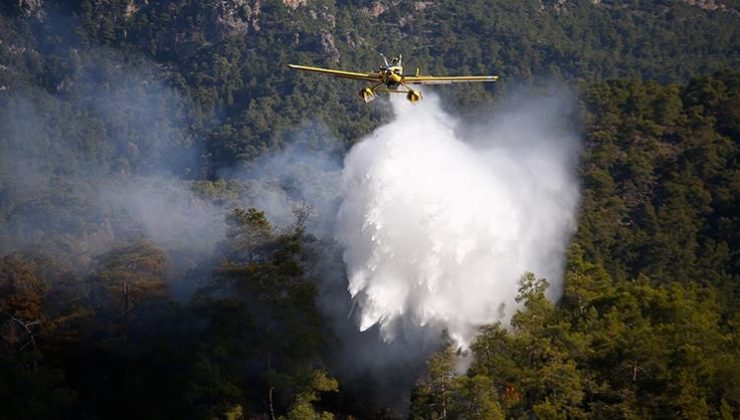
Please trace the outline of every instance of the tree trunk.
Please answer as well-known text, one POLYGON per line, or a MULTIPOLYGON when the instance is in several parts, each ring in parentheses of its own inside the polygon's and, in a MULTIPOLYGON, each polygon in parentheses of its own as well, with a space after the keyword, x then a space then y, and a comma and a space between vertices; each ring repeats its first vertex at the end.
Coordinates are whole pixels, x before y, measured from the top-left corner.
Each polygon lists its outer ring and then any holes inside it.
MULTIPOLYGON (((270 417, 271 420, 277 420, 274 409, 273 398, 273 394, 274 388, 268 379, 268 401, 270 417)), ((271 367, 271 354, 268 353, 267 363, 268 365, 268 372, 271 372, 272 368, 271 367)))

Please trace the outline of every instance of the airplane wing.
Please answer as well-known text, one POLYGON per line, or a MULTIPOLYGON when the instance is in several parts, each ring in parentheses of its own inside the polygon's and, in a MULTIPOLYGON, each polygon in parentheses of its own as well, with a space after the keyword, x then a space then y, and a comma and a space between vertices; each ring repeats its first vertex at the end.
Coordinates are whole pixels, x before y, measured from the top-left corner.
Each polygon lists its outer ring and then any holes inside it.
POLYGON ((349 79, 357 80, 374 81, 379 81, 380 79, 379 75, 374 73, 364 73, 352 72, 314 67, 290 64, 289 63, 289 68, 296 70, 308 71, 326 74, 331 75, 335 77, 349 79))
POLYGON ((448 84, 455 83, 478 82, 493 82, 498 80, 499 76, 492 75, 494 76, 443 76, 439 77, 431 76, 404 76, 404 82, 408 84, 448 84))

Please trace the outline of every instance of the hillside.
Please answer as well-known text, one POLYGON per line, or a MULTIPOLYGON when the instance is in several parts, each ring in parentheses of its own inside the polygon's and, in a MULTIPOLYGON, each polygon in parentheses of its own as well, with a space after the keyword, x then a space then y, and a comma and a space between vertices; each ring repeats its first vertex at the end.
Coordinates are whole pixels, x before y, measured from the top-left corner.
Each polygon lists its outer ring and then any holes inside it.
POLYGON ((5 67, 0 74, 2 85, 11 90, 28 84, 66 100, 117 87, 103 80, 115 80, 122 63, 148 67, 146 77, 161 81, 185 97, 190 107, 187 117, 203 143, 207 174, 240 159, 250 159, 282 143, 293 127, 310 117, 327 123, 333 135, 349 143, 375 126, 383 118, 378 109, 365 107, 355 99, 358 85, 291 73, 285 66, 290 62, 363 70, 373 69, 379 62, 378 52, 404 54, 407 64, 435 74, 463 72, 500 74, 504 82, 496 86, 473 86, 460 89, 438 89, 446 96, 451 96, 457 109, 492 100, 492 92, 548 78, 590 82, 615 78, 686 82, 691 77, 737 67, 740 57, 737 41, 740 16, 734 3, 719 3, 717 9, 684 2, 652 2, 530 1, 513 3, 504 1, 443 2, 298 1, 152 2, 129 1, 22 2, 4 6, 0 32, 0 59, 5 67))
POLYGON ((740 4, 736 1, 483 1, 175 0, 159 2, 140 0, 25 0, 0 4, 0 412, 7 418, 399 418, 728 418, 740 417, 740 352, 737 327, 740 304, 740 72, 740 4), (288 62, 368 71, 378 65, 380 53, 403 53, 406 64, 436 74, 496 72, 502 80, 494 84, 434 88, 447 111, 464 121, 496 107, 502 97, 568 86, 575 92, 575 109, 564 124, 577 127, 584 142, 577 171, 582 190, 576 230, 568 249, 562 297, 554 303, 546 299, 547 281, 535 273, 522 276, 512 325, 487 324, 471 347, 471 364, 464 374, 455 375, 456 349, 418 344, 418 353, 393 356, 399 364, 373 370, 359 365, 374 352, 377 330, 361 339, 341 335, 353 324, 342 255, 326 225, 345 153, 364 136, 393 117, 382 101, 366 105, 356 97, 361 85, 289 71, 288 62), (325 310, 326 298, 342 297, 340 326, 325 310), (367 354, 340 359, 355 348, 367 354), (305 205, 310 197, 327 206, 305 205))

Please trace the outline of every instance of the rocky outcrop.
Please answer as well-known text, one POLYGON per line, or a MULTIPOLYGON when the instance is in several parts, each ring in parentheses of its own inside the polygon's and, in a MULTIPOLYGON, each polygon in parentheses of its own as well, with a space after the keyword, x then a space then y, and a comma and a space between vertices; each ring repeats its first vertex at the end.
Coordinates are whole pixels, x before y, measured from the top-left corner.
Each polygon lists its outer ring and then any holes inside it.
POLYGON ((386 5, 379 1, 378 1, 374 3, 373 4, 369 10, 369 14, 374 17, 377 17, 383 14, 388 8, 386 5))
POLYGON ((329 58, 335 62, 339 62, 341 58, 341 55, 336 45, 335 39, 332 34, 327 31, 323 31, 321 34, 321 43, 322 49, 325 55, 329 58))
MULTIPOLYGON (((138 4, 135 0, 129 0, 126 5, 125 9, 124 10, 124 17, 128 20, 129 20, 140 10, 141 6, 142 5, 138 4)), ((143 3, 144 5, 148 4, 148 1, 145 0, 143 3)))
POLYGON ((261 11, 261 0, 222 0, 214 5, 214 20, 219 26, 221 30, 227 37, 242 36, 246 35, 251 29, 258 33, 260 29, 258 18, 261 11))
POLYGON ((17 0, 18 7, 22 13, 26 14, 24 15, 40 18, 44 16, 43 8, 44 0, 17 0))
POLYGON ((690 5, 698 7, 702 9, 709 10, 715 10, 726 7, 722 4, 720 4, 714 0, 683 0, 690 5))
POLYGON ((295 10, 299 7, 308 5, 308 0, 282 0, 283 4, 295 10))
POLYGON ((422 11, 434 5, 434 2, 430 1, 418 1, 414 2, 414 10, 417 11, 422 11))

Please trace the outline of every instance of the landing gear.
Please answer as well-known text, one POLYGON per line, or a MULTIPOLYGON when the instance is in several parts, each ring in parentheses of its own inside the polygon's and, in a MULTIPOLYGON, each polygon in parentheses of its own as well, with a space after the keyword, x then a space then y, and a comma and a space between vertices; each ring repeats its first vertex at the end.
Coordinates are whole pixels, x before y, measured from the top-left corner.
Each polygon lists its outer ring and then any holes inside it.
POLYGON ((409 89, 409 91, 406 96, 406 99, 413 104, 414 104, 422 99, 422 97, 421 92, 409 89))
POLYGON ((372 102, 376 97, 372 89, 368 87, 363 89, 359 92, 360 97, 367 103, 372 102))
POLYGON ((393 84, 385 83, 385 87, 383 82, 381 82, 373 86, 364 88, 358 92, 364 102, 369 103, 376 99, 378 92, 385 93, 393 93, 406 94, 406 99, 413 104, 414 104, 422 100, 422 92, 414 90, 402 83, 393 84))

